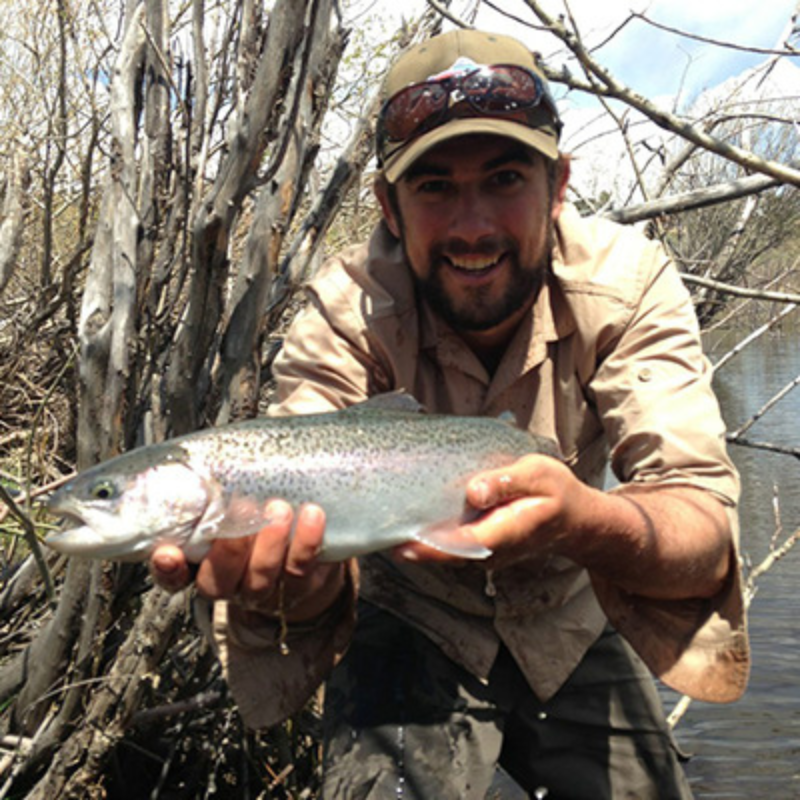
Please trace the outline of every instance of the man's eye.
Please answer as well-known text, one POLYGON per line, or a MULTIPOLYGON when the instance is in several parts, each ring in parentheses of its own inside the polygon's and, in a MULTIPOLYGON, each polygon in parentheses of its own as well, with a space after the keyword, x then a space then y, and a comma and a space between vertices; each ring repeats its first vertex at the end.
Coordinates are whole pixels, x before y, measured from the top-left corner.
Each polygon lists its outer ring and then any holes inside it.
POLYGON ((494 184, 499 187, 508 187, 513 186, 522 181, 522 176, 517 170, 505 170, 494 174, 492 178, 494 184))
POLYGON ((428 180, 420 183, 417 187, 417 192, 423 194, 437 194, 445 192, 448 187, 448 182, 441 180, 428 180))

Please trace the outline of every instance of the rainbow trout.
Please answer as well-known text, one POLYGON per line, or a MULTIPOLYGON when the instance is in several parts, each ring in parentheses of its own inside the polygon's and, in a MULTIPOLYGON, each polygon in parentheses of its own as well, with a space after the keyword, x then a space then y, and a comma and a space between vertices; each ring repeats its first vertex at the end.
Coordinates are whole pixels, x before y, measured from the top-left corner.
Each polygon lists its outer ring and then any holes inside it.
POLYGON ((465 483, 477 472, 506 465, 529 453, 557 454, 556 443, 524 432, 503 419, 425 414, 408 395, 379 396, 340 412, 260 419, 200 431, 127 452, 82 472, 50 496, 47 507, 54 514, 79 524, 50 534, 44 543, 65 554, 133 561, 145 559, 160 542, 180 546, 190 561, 200 561, 214 538, 243 536, 257 532, 269 522, 264 510, 270 498, 283 498, 295 506, 309 501, 319 504, 326 512, 326 530, 320 559, 336 561, 416 541, 464 558, 484 559, 492 553, 458 530, 459 525, 478 516, 465 502, 465 483))

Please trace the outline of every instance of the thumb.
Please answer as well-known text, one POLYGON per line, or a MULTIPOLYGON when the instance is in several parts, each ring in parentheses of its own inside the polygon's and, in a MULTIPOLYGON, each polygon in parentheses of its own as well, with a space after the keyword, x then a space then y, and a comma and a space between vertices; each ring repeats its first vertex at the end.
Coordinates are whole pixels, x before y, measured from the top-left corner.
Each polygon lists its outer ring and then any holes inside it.
POLYGON ((182 550, 175 545, 165 544, 157 547, 151 555, 149 563, 150 572, 156 584, 171 592, 177 592, 188 586, 193 578, 192 570, 182 550))

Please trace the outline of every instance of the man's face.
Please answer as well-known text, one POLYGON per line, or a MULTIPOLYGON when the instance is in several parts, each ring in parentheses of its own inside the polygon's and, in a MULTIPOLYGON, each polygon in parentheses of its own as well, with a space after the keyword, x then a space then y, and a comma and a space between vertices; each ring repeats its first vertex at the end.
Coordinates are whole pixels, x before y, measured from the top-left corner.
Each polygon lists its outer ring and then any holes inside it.
POLYGON ((459 332, 482 337, 496 333, 507 337, 534 301, 551 254, 553 224, 560 211, 563 192, 560 178, 551 192, 544 157, 510 139, 493 136, 470 136, 448 141, 430 151, 413 164, 396 185, 396 206, 379 194, 389 228, 402 240, 411 269, 424 295, 440 315, 459 332))

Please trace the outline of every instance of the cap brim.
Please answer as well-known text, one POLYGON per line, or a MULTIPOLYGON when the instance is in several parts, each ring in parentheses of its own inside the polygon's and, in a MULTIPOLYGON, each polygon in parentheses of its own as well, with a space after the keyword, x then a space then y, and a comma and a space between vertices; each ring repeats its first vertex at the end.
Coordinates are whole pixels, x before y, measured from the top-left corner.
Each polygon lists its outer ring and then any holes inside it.
POLYGON ((471 117, 453 120, 436 128, 414 140, 408 145, 386 159, 383 168, 384 175, 390 183, 396 182, 414 161, 435 146, 450 139, 467 135, 488 134, 513 139, 533 148, 552 160, 558 159, 558 142, 555 133, 544 128, 534 129, 516 122, 494 118, 479 118, 471 117))

